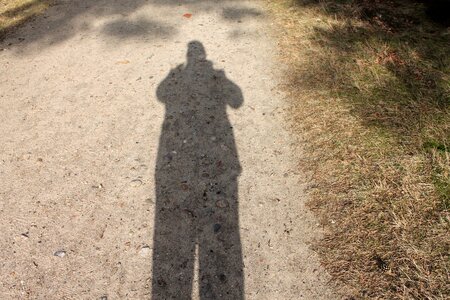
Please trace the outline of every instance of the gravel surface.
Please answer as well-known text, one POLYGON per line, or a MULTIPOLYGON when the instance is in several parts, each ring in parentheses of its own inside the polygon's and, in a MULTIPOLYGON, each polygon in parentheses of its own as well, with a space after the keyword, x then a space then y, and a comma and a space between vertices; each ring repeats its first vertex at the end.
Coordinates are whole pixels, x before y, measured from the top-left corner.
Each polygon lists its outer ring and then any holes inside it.
POLYGON ((285 100, 277 88, 277 79, 282 71, 275 58, 277 47, 271 33, 274 29, 262 3, 251 1, 140 1, 59 1, 42 15, 17 30, 0 43, 0 148, 0 299, 265 299, 334 299, 334 294, 328 283, 330 278, 320 266, 317 255, 308 246, 321 235, 315 220, 305 207, 304 188, 294 153, 300 155, 298 145, 285 128, 285 100))

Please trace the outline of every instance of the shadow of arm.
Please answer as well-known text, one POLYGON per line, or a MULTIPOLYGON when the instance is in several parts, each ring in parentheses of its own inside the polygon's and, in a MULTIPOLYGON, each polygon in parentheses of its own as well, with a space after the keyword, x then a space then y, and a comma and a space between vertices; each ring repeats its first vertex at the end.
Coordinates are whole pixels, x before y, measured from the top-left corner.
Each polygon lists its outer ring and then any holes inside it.
POLYGON ((177 89, 175 87, 178 83, 180 78, 179 74, 181 73, 183 66, 184 65, 180 65, 173 69, 172 69, 162 82, 158 85, 156 92, 156 94, 157 98, 160 102, 165 103, 169 102, 171 98, 175 97, 176 95, 174 94, 177 89))
POLYGON ((227 104, 234 109, 236 109, 240 107, 243 103, 243 95, 241 90, 238 85, 237 85, 226 77, 225 73, 223 71, 219 71, 219 75, 222 79, 223 85, 223 93, 227 100, 227 104))

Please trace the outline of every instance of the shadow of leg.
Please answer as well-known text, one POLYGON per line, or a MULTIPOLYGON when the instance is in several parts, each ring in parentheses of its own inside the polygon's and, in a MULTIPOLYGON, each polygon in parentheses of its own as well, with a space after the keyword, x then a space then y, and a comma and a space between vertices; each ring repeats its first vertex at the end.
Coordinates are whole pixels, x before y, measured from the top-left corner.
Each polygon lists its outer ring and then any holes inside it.
POLYGON ((237 199, 237 178, 232 179, 218 184, 218 189, 224 192, 218 195, 215 192, 208 196, 209 203, 225 203, 220 207, 215 206, 213 215, 201 219, 201 231, 198 238, 199 242, 200 292, 200 299, 231 299, 235 300, 244 299, 243 294, 243 267, 239 229, 237 199))
POLYGON ((153 300, 160 299, 191 299, 193 273, 195 250, 195 237, 191 234, 192 230, 192 216, 186 211, 175 209, 160 207, 155 222, 155 230, 153 254, 153 264, 152 297, 153 300))

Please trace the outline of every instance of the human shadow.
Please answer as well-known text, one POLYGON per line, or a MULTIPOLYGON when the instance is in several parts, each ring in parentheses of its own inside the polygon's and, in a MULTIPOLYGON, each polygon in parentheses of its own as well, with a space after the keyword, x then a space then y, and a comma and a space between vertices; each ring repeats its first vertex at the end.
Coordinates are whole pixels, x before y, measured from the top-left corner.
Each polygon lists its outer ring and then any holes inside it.
POLYGON ((214 69, 211 61, 207 60, 203 45, 197 41, 193 41, 188 44, 187 63, 173 69, 157 88, 157 99, 165 104, 165 116, 160 137, 155 176, 156 190, 156 200, 153 255, 152 299, 191 299, 194 274, 194 261, 198 258, 198 275, 200 299, 243 299, 244 280, 243 275, 243 263, 239 230, 238 201, 238 178, 241 170, 232 127, 226 113, 227 106, 236 109, 242 105, 243 97, 240 88, 227 78, 223 71, 214 69))

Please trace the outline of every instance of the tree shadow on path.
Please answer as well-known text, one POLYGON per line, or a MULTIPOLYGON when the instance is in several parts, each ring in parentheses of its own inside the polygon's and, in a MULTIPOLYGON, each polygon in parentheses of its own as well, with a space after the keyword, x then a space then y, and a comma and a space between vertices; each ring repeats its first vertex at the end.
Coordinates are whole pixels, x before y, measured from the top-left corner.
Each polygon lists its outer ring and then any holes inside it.
POLYGON ((153 259, 152 299, 191 299, 194 271, 194 260, 198 257, 200 299, 243 299, 243 264, 239 228, 238 205, 238 177, 241 171, 232 128, 226 112, 227 106, 237 109, 243 104, 243 97, 240 88, 228 79, 223 71, 214 69, 212 63, 206 59, 206 55, 203 45, 196 40, 188 44, 187 63, 171 70, 169 74, 160 84, 157 89, 158 100, 165 104, 165 117, 160 138, 156 167, 156 202, 153 259))
MULTIPOLYGON (((173 37, 178 31, 178 25, 167 21, 174 15, 181 18, 182 13, 175 10, 168 11, 157 16, 149 13, 149 8, 179 7, 183 4, 189 11, 206 12, 220 8, 224 10, 222 18, 229 21, 237 21, 246 18, 262 16, 262 12, 242 5, 239 0, 192 0, 187 2, 179 0, 133 0, 129 1, 111 0, 99 0, 95 1, 81 0, 64 1, 36 0, 32 5, 40 5, 42 8, 26 15, 23 19, 6 28, 0 29, 0 48, 7 48, 16 45, 20 45, 18 52, 22 53, 39 52, 46 47, 53 46, 60 43, 90 31, 95 31, 98 23, 106 19, 107 21, 101 28, 101 32, 104 36, 119 40, 123 38, 129 39, 133 38, 144 39, 148 37, 166 39, 173 37), (35 45, 38 49, 29 48, 24 50, 25 46, 35 45), (29 23, 29 26, 22 27, 23 23, 29 23), (43 9, 49 5, 47 10, 43 9)), ((2 12, 0 8, 0 24, 2 16, 9 17, 19 13, 20 9, 12 9, 2 12)), ((27 9, 27 6, 21 8, 27 9)))

